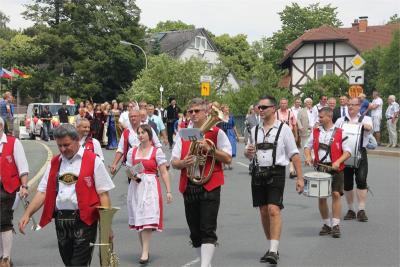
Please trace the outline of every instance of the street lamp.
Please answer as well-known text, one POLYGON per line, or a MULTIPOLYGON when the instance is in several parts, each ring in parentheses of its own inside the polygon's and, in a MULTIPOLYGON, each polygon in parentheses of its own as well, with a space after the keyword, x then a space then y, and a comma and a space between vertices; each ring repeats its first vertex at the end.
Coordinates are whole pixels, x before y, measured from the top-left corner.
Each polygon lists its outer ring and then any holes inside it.
POLYGON ((145 59, 145 69, 147 69, 147 56, 143 48, 138 45, 125 41, 122 40, 121 39, 120 44, 132 46, 136 47, 142 51, 140 52, 143 52, 145 59))
POLYGON ((162 108, 162 97, 164 89, 162 85, 161 85, 159 89, 160 91, 160 102, 162 108))

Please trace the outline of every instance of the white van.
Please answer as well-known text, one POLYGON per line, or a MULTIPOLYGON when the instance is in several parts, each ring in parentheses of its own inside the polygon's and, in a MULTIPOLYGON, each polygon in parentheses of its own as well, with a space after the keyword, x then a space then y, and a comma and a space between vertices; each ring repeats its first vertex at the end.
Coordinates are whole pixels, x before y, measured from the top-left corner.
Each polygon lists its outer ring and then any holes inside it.
MULTIPOLYGON (((33 139, 37 136, 43 138, 43 132, 42 128, 44 123, 40 119, 40 115, 46 105, 49 107, 49 111, 53 114, 53 118, 51 122, 51 128, 49 134, 50 138, 52 138, 53 128, 59 125, 59 121, 58 110, 62 107, 62 103, 32 103, 28 105, 25 121, 26 132, 29 134, 29 139, 33 139)), ((73 105, 67 105, 67 109, 68 109, 70 113, 69 122, 73 123, 76 107, 73 105)))

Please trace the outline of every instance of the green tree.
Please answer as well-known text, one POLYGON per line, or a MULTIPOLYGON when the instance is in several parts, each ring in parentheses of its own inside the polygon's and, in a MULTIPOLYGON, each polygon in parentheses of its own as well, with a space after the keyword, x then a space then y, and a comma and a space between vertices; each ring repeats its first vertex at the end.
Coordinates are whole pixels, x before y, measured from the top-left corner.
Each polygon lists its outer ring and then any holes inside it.
POLYGON ((321 95, 325 95, 329 97, 334 97, 336 98, 342 95, 346 95, 348 91, 349 86, 348 82, 346 78, 342 77, 333 74, 331 75, 327 75, 317 80, 311 80, 306 83, 302 88, 303 98, 309 97, 313 99, 316 104, 321 95))
POLYGON ((379 67, 381 59, 382 58, 384 53, 384 49, 380 47, 379 47, 372 50, 366 52, 361 55, 365 59, 366 63, 364 66, 364 93, 368 96, 372 96, 372 91, 377 87, 378 83, 379 75, 380 71, 379 67))
POLYGON ((391 24, 400 23, 400 18, 397 13, 393 15, 389 18, 389 20, 387 24, 391 24))
POLYGON ((184 30, 188 30, 195 29, 195 25, 185 23, 180 20, 175 21, 171 20, 166 20, 168 21, 164 21, 158 22, 155 28, 149 29, 149 32, 153 33, 171 31, 184 30))
POLYGON ((128 87, 131 82, 144 66, 144 59, 142 54, 131 47, 127 47, 119 44, 119 40, 125 40, 143 46, 144 28, 139 25, 140 11, 134 1, 112 0, 88 0, 83 3, 78 1, 44 0, 37 0, 32 4, 28 5, 24 16, 34 21, 37 25, 26 31, 36 36, 36 44, 44 49, 44 55, 35 64, 41 82, 34 83, 35 87, 30 90, 40 90, 53 95, 65 94, 84 99, 91 98, 96 101, 115 98, 123 89, 128 87), (43 71, 47 76, 41 75, 43 71))
POLYGON ((281 23, 282 21, 282 28, 273 34, 273 36, 262 41, 264 48, 262 52, 264 58, 269 61, 275 63, 279 62, 287 45, 302 35, 305 31, 325 25, 329 25, 334 27, 338 27, 342 26, 342 22, 337 17, 337 7, 333 7, 329 4, 325 6, 321 6, 318 4, 312 4, 303 8, 298 3, 293 3, 289 6, 286 6, 283 11, 279 12, 281 23))
MULTIPOLYGON (((141 72, 138 78, 133 82, 131 87, 120 97, 120 100, 137 100, 135 101, 145 100, 151 103, 158 103, 160 99, 159 89, 162 84, 164 90, 163 94, 164 98, 164 104, 167 103, 166 99, 171 96, 176 97, 178 104, 182 107, 186 106, 186 105, 191 98, 200 96, 200 76, 208 74, 208 70, 205 62, 195 58, 184 61, 175 59, 166 54, 149 57, 149 68, 141 72)), ((215 85, 211 84, 212 88, 215 88, 215 85)))

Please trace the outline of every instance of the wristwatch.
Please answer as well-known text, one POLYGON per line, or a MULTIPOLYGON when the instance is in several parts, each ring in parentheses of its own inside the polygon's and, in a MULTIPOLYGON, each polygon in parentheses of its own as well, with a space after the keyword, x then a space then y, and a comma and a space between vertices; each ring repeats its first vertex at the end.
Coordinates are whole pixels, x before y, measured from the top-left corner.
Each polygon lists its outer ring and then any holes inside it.
POLYGON ((29 186, 25 185, 21 185, 21 188, 23 188, 27 190, 29 189, 29 186))

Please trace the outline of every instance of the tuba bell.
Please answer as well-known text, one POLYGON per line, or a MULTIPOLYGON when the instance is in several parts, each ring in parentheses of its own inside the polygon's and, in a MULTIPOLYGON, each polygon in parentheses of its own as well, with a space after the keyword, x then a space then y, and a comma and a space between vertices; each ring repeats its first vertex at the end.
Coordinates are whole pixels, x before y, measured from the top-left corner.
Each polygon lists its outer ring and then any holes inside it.
MULTIPOLYGON (((213 141, 209 139, 204 139, 211 147, 210 151, 204 152, 198 141, 192 141, 189 148, 189 155, 193 155, 196 156, 196 160, 194 164, 187 168, 187 174, 188 178, 193 184, 198 185, 203 185, 209 181, 214 170, 215 162, 216 160, 215 155, 216 147, 213 141), (207 173, 205 167, 207 159, 211 159, 211 164, 209 169, 207 173)), ((200 128, 200 132, 204 134, 208 131, 219 122, 224 121, 223 114, 221 110, 214 106, 211 106, 210 115, 200 128)))
POLYGON ((114 215, 119 209, 115 207, 108 208, 100 206, 99 205, 98 209, 100 217, 99 220, 99 243, 93 244, 95 243, 90 243, 91 246, 99 246, 99 250, 100 266, 103 267, 115 267, 119 265, 119 260, 116 254, 113 250, 113 242, 110 238, 112 220, 114 215))

